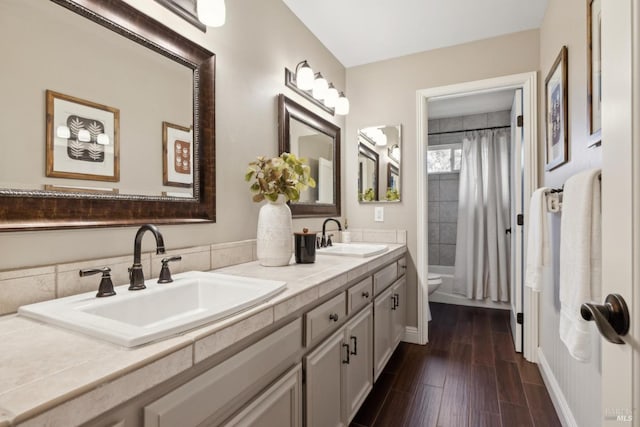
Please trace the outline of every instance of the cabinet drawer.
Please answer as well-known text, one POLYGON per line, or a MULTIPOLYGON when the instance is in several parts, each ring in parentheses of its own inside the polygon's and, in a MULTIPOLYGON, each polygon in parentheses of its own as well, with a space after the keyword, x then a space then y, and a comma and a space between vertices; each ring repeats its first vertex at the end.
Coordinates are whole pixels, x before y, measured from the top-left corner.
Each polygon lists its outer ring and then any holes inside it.
POLYGON ((373 296, 372 277, 368 277, 349 288, 347 292, 348 312, 350 314, 357 311, 373 300, 373 296))
POLYGON ((381 270, 374 274, 373 278, 374 286, 375 293, 376 295, 381 292, 393 283, 397 278, 398 269, 396 264, 398 263, 394 262, 381 270))
POLYGON ((397 270, 398 278, 404 276, 406 273, 407 265, 407 261, 406 256, 399 259, 398 258, 397 265, 397 270))
POLYGON ((163 427, 199 425, 205 423, 209 425, 216 425, 254 395, 257 387, 263 387, 279 375, 292 364, 292 359, 302 347, 301 333, 302 327, 300 318, 261 340, 152 403, 144 408, 144 427, 163 427))
POLYGON ((346 301, 345 292, 340 293, 340 294, 305 314, 305 341, 307 346, 317 339, 334 330, 343 322, 346 317, 346 301))

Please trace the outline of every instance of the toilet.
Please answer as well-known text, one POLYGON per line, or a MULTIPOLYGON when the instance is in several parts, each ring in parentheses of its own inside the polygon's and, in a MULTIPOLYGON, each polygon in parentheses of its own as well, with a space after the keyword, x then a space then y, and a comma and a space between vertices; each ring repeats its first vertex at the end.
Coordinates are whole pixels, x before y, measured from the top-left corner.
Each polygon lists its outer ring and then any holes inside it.
MULTIPOLYGON (((428 273, 428 294, 430 295, 434 293, 440 286, 442 284, 442 280, 441 275, 434 273, 428 273)), ((428 321, 432 320, 431 312, 429 306, 428 317, 428 321)))
POLYGON ((430 295, 434 293, 440 286, 442 284, 442 280, 441 275, 434 273, 428 273, 428 294, 430 295))

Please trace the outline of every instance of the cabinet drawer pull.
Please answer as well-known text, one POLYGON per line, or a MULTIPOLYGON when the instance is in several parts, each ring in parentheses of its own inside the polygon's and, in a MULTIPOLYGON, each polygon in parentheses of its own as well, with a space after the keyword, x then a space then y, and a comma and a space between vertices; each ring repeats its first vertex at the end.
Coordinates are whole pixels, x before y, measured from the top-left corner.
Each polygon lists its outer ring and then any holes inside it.
POLYGON ((357 355, 357 336, 351 336, 350 338, 352 342, 353 346, 353 351, 349 354, 353 355, 357 355))
POLYGON ((392 303, 391 310, 396 310, 397 307, 396 302, 396 294, 393 294, 391 297, 392 303))
POLYGON ((364 291, 366 292, 362 292, 362 296, 363 298, 368 299, 370 295, 368 291, 364 291))
POLYGON ((398 306, 399 308, 399 294, 395 293, 394 296, 394 300, 396 309, 398 306))
POLYGON ((329 319, 335 322, 337 322, 339 319, 339 317, 337 313, 332 313, 329 315, 329 319))
POLYGON ((346 364, 350 364, 350 351, 349 344, 344 344, 343 342, 342 346, 346 349, 346 360, 343 360, 342 363, 346 364))

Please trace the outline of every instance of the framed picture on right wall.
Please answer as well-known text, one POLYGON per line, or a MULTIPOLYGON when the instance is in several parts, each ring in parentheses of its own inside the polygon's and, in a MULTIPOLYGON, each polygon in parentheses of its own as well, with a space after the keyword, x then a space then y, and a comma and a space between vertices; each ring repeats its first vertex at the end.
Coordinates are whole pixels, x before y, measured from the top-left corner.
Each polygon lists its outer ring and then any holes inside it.
POLYGON ((588 104, 589 140, 588 147, 601 143, 601 107, 602 103, 601 76, 601 0, 587 0, 587 17, 588 77, 588 86, 587 90, 588 104))
POLYGON ((558 167, 568 161, 568 128, 567 124, 568 112, 568 78, 567 67, 568 51, 566 46, 563 46, 545 80, 545 124, 546 146, 546 170, 549 171, 558 167))

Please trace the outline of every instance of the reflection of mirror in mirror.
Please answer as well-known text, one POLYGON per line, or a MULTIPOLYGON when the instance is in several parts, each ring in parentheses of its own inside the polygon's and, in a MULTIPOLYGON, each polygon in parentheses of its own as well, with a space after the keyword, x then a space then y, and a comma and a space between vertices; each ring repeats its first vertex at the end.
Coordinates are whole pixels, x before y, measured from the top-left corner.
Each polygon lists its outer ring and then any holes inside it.
POLYGON ((377 202, 382 201, 395 202, 400 201, 401 191, 401 125, 385 125, 362 128, 358 130, 358 201, 363 202, 377 202))
POLYGON ((340 185, 340 128, 285 96, 281 93, 278 97, 278 121, 279 149, 280 153, 289 152, 301 158, 306 158, 311 170, 311 175, 316 182, 316 188, 309 188, 301 193, 299 201, 290 203, 290 208, 294 217, 316 217, 339 216, 341 198, 340 185))
POLYGON ((301 193, 299 201, 294 203, 333 203, 334 198, 333 193, 333 154, 334 150, 332 138, 305 124, 293 118, 290 121, 290 146, 291 152, 302 158, 306 158, 311 170, 311 175, 316 182, 316 188, 309 188, 305 191, 301 193))
MULTIPOLYGON (((3 145, 3 154, 0 158, 0 188, 27 190, 42 190, 46 188, 81 189, 84 193, 94 187, 97 195, 109 190, 114 198, 129 195, 160 197, 163 193, 192 198, 193 186, 176 179, 181 185, 163 185, 163 121, 189 130, 193 125, 193 69, 149 49, 50 1, 3 0, 0 5, 0 38, 20 42, 3 44, 3 74, 0 87, 5 108, 0 118, 0 127, 5 135, 11 135, 10 141, 3 145), (119 133, 120 147, 119 156, 120 178, 108 184, 70 174, 66 177, 45 176, 45 93, 47 89, 69 96, 118 109, 120 113, 119 133)), ((91 176, 92 164, 89 155, 78 158, 68 154, 66 133, 54 131, 65 126, 65 121, 53 124, 54 147, 65 146, 64 150, 55 150, 56 156, 63 156, 69 170, 83 171, 86 176, 91 176)), ((69 146, 85 146, 84 152, 90 153, 92 145, 101 148, 95 141, 85 143, 79 136, 75 141, 72 129, 69 146)), ((179 176, 185 166, 177 169, 171 156, 170 171, 179 176)), ((66 116, 73 117, 73 111, 63 111, 59 116, 62 121, 66 116)), ((188 164, 192 158, 181 151, 181 155, 188 164)), ((169 148, 175 155, 176 149, 169 140, 169 148)), ((191 145, 193 141, 183 141, 182 145, 191 145)))

